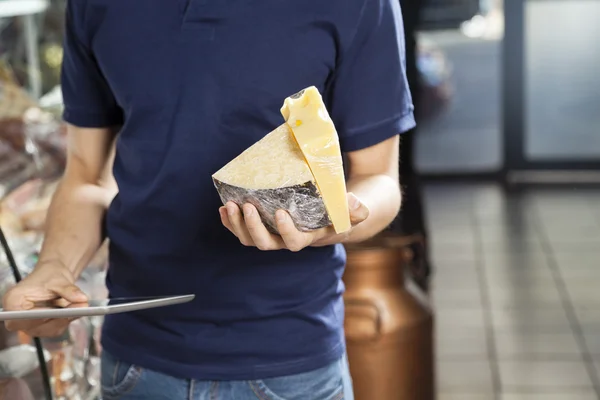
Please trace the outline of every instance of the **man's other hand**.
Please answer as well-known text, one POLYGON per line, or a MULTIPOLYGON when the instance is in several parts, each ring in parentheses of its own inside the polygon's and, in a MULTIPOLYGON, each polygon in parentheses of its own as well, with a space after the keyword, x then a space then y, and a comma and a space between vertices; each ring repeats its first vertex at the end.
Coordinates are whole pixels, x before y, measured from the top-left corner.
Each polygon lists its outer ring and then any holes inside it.
MULTIPOLYGON (((75 280, 72 273, 63 265, 47 262, 37 266, 32 273, 11 289, 3 297, 3 310, 8 311, 17 311, 33 309, 37 303, 53 301, 57 306, 66 307, 70 305, 87 302, 87 296, 74 284, 75 280)), ((22 331, 30 336, 37 337, 56 337, 63 333, 74 319, 52 319, 14 320, 4 322, 8 331, 22 331)))

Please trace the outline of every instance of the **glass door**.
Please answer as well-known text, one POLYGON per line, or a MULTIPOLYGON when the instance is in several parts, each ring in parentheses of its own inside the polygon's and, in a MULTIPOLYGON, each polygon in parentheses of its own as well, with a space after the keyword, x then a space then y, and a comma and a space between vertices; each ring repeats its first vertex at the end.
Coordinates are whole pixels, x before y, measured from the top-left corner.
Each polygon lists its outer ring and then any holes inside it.
POLYGON ((586 171, 589 177, 591 171, 600 170, 600 81, 597 77, 600 66, 600 48, 597 41, 600 36, 600 0, 522 0, 505 3, 506 29, 504 48, 504 129, 506 168, 510 175, 533 171, 547 173, 561 171, 586 171))
POLYGON ((503 169, 502 134, 502 88, 501 81, 504 33, 504 6, 502 0, 436 0, 427 3, 429 7, 424 11, 419 40, 423 94, 416 108, 420 112, 416 137, 416 165, 421 174, 429 176, 460 176, 497 174, 503 169))

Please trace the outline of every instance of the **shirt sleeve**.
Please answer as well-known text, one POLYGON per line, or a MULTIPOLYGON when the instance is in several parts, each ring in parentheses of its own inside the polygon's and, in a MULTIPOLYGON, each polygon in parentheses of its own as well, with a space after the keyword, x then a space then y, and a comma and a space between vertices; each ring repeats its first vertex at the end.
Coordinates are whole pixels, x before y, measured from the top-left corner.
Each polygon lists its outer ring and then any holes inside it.
POLYGON ((123 114, 115 99, 113 94, 98 65, 90 48, 86 43, 85 35, 82 29, 82 9, 86 3, 80 0, 69 0, 67 4, 64 44, 64 53, 61 74, 61 86, 64 105, 63 120, 78 127, 96 128, 117 126, 123 124, 123 114))
POLYGON ((369 147, 411 129, 415 126, 412 100, 406 76, 404 31, 399 0, 365 0, 360 21, 353 40, 343 55, 332 81, 330 104, 331 115, 339 134, 341 147, 344 152, 354 151, 369 147))

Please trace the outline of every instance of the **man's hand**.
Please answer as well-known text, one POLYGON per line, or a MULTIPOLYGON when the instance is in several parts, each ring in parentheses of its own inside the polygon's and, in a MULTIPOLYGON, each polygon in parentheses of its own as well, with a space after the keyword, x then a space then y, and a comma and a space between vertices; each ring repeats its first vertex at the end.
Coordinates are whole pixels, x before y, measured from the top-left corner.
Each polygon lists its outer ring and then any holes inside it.
MULTIPOLYGON (((328 227, 308 232, 299 231, 296 227, 290 216, 286 211, 278 210, 276 214, 277 229, 280 235, 271 234, 263 224, 256 208, 250 204, 244 204, 241 210, 234 202, 229 202, 219 209, 221 220, 224 226, 236 236, 243 245, 256 247, 262 250, 276 250, 287 249, 295 252, 310 246, 323 246, 342 242, 349 236, 350 232, 337 235, 332 227, 328 227)), ((369 214, 369 208, 352 193, 348 193, 348 200, 351 222, 353 227, 366 220, 369 214)))
MULTIPOLYGON (((46 263, 36 267, 33 272, 5 294, 3 301, 3 307, 5 311, 16 311, 34 309, 35 303, 51 301, 55 301, 57 305, 65 307, 70 304, 87 303, 87 296, 74 284, 75 279, 72 273, 60 264, 46 263)), ((16 320, 4 322, 8 331, 22 331, 31 336, 38 337, 56 337, 63 333, 73 319, 38 319, 34 320, 16 320)))

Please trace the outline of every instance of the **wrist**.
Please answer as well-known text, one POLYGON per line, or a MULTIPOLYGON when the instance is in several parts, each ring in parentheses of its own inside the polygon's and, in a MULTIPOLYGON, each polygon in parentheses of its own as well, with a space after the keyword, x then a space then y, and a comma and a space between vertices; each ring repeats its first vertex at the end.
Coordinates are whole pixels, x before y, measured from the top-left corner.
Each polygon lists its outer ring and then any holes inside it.
POLYGON ((70 281, 73 282, 77 279, 74 272, 63 262, 59 259, 55 258, 40 258, 35 266, 35 270, 43 270, 45 271, 50 270, 54 272, 62 275, 70 281))
POLYGON ((355 228, 351 228, 350 230, 339 234, 331 233, 315 241, 311 246, 314 247, 322 247, 329 246, 337 244, 343 244, 351 240, 351 234, 354 229, 355 228))

